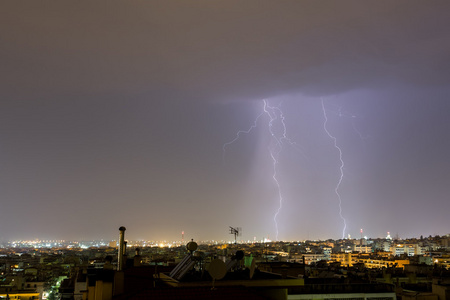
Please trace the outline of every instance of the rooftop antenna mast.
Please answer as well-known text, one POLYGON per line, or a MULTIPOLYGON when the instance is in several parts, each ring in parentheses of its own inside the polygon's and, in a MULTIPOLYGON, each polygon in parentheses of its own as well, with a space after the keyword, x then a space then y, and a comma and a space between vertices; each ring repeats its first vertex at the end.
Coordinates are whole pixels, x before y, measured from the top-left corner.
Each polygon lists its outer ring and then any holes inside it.
POLYGON ((230 230, 230 232, 229 233, 234 235, 235 243, 236 245, 237 243, 237 236, 241 236, 242 234, 242 228, 240 227, 233 227, 229 226, 230 230))

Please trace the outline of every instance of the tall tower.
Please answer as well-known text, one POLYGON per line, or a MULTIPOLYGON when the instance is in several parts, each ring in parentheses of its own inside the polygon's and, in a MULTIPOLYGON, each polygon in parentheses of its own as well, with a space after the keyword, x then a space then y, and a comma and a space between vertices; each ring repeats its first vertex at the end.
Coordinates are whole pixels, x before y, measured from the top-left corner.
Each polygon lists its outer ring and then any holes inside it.
POLYGON ((363 230, 361 227, 360 232, 361 235, 360 240, 360 253, 362 253, 363 239, 363 230))

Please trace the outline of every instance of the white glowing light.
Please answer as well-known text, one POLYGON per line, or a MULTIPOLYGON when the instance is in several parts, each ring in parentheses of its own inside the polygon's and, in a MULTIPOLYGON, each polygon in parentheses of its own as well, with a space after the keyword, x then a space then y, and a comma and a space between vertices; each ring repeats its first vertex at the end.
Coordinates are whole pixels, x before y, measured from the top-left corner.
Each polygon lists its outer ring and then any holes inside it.
POLYGON ((340 174, 339 179, 336 186, 334 190, 336 195, 337 195, 339 202, 339 215, 342 220, 344 224, 344 226, 342 232, 342 237, 344 240, 347 224, 346 226, 346 221, 342 214, 342 201, 341 197, 339 193, 339 189, 343 180, 344 174, 344 162, 342 156, 342 152, 341 148, 337 145, 337 138, 330 133, 327 128, 328 119, 323 99, 321 99, 321 101, 323 113, 325 120, 323 126, 324 129, 327 135, 333 140, 334 146, 338 151, 339 155, 340 164, 339 171, 340 169, 340 174))
POLYGON ((248 130, 242 130, 238 131, 235 138, 229 142, 225 143, 223 146, 223 160, 225 163, 225 153, 226 147, 232 144, 238 140, 242 134, 248 134, 257 127, 257 123, 261 116, 266 115, 269 117, 268 128, 269 126, 269 132, 273 140, 272 144, 269 148, 269 153, 272 160, 273 169, 272 178, 278 190, 278 196, 277 198, 278 206, 274 214, 273 220, 275 224, 276 240, 278 240, 278 234, 279 234, 277 218, 282 208, 283 201, 283 197, 280 184, 277 175, 278 157, 283 148, 283 143, 287 142, 291 145, 296 145, 287 137, 287 133, 282 110, 278 107, 269 105, 266 100, 263 100, 263 111, 256 118, 253 124, 248 130), (274 130, 274 122, 277 122, 279 130, 274 130))
POLYGON ((278 207, 275 213, 273 218, 275 225, 276 233, 275 240, 278 240, 278 236, 279 232, 278 227, 277 217, 280 212, 282 208, 283 201, 283 197, 281 187, 277 177, 277 172, 278 158, 281 151, 282 151, 283 141, 287 141, 291 144, 295 144, 287 138, 286 127, 284 121, 284 115, 279 107, 275 107, 269 106, 264 99, 264 112, 268 115, 270 119, 269 124, 269 131, 275 142, 275 145, 269 149, 270 155, 272 159, 273 163, 273 173, 272 177, 277 187, 278 193, 278 207), (281 135, 279 132, 278 134, 273 131, 273 124, 275 120, 279 120, 282 130, 281 135))

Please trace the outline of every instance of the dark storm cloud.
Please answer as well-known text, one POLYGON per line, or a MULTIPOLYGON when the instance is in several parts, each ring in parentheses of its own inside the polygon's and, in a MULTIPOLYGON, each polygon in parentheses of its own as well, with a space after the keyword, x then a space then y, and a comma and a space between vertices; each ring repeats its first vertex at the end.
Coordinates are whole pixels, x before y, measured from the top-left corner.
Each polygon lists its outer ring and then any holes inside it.
POLYGON ((374 88, 394 84, 417 85, 445 85, 449 76, 449 64, 450 42, 448 36, 450 6, 447 1, 244 1, 161 1, 97 3, 77 1, 73 2, 2 2, 0 34, 2 64, 1 81, 3 97, 31 97, 39 95, 75 93, 79 91, 97 93, 146 93, 155 97, 191 99, 258 99, 294 91, 318 95, 337 93, 351 89, 365 87, 374 88))
POLYGON ((378 237, 396 229, 405 235, 441 233, 448 225, 448 157, 450 146, 447 136, 450 68, 449 1, 211 1, 1 1, 0 6, 0 58, 0 238, 103 238, 123 224, 135 238, 176 239, 182 229, 194 238, 223 238, 229 225, 244 226, 247 238, 274 236, 273 212, 277 208, 272 177, 273 166, 267 151, 269 141, 267 117, 260 117, 258 129, 227 148, 226 165, 222 163, 222 145, 234 139, 238 130, 247 130, 262 110, 261 101, 245 101, 267 99, 273 105, 282 104, 289 135, 298 146, 284 150, 280 156, 280 177, 286 198, 280 217, 280 238, 297 238, 316 237, 341 237, 341 221, 338 216, 334 190, 339 169, 336 150, 323 129, 324 118, 319 99, 323 98, 329 111, 330 129, 342 147, 346 165, 343 188, 343 213, 348 220, 349 232, 358 232, 361 226, 369 227, 368 233, 378 237), (325 220, 316 226, 310 226, 316 220, 325 220))

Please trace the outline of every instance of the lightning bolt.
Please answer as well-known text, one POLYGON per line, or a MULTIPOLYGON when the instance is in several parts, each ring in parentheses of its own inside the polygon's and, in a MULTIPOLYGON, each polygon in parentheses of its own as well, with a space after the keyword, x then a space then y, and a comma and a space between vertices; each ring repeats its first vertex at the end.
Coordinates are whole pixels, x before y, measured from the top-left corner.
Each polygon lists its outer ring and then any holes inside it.
POLYGON ((336 115, 340 117, 338 118, 346 118, 351 119, 351 124, 354 131, 359 137, 362 142, 368 138, 361 133, 360 129, 359 131, 355 123, 355 120, 360 118, 360 117, 356 115, 342 110, 342 106, 341 108, 339 105, 337 113, 335 112, 336 115))
POLYGON ((253 129, 257 127, 257 125, 258 119, 265 113, 264 111, 258 115, 255 120, 253 124, 248 130, 240 130, 236 133, 236 137, 232 140, 231 141, 224 144, 222 148, 223 148, 223 162, 225 165, 225 161, 226 147, 232 144, 238 140, 240 138, 241 134, 249 134, 253 129))
POLYGON ((345 236, 346 227, 347 227, 346 221, 342 214, 342 201, 341 197, 339 193, 339 189, 343 180, 344 174, 344 162, 342 156, 342 152, 341 148, 337 145, 337 138, 330 133, 327 128, 328 119, 323 99, 321 99, 321 102, 324 118, 325 119, 323 125, 324 130, 329 137, 333 140, 334 146, 338 151, 339 155, 340 165, 339 171, 340 169, 340 174, 339 179, 336 186, 335 187, 334 191, 338 198, 339 202, 339 215, 342 220, 344 224, 343 230, 342 233, 342 237, 344 240, 345 236))
POLYGON ((277 218, 282 208, 283 202, 283 196, 281 186, 278 177, 278 168, 279 156, 283 148, 283 144, 286 142, 292 145, 296 145, 288 137, 286 128, 284 115, 280 107, 269 105, 266 100, 263 100, 263 110, 256 118, 252 126, 247 130, 242 130, 238 131, 235 138, 229 142, 225 143, 223 146, 223 160, 225 163, 225 157, 226 147, 234 143, 240 138, 242 134, 248 134, 257 127, 257 123, 261 116, 267 115, 269 119, 268 124, 269 132, 272 138, 271 144, 269 147, 269 153, 272 160, 273 171, 272 178, 277 188, 278 194, 278 207, 274 214, 273 220, 275 224, 276 240, 278 240, 278 234, 279 234, 277 218))
POLYGON ((275 236, 277 241, 279 232, 278 227, 277 217, 280 212, 282 208, 283 201, 283 197, 280 184, 277 177, 277 173, 278 159, 280 152, 282 151, 283 141, 291 141, 287 138, 286 131, 286 127, 284 121, 284 115, 279 107, 275 107, 269 106, 264 99, 264 112, 270 117, 269 124, 269 131, 275 142, 275 144, 273 147, 269 147, 269 152, 272 159, 273 165, 273 173, 272 177, 277 187, 278 193, 278 207, 274 215, 273 220, 275 224, 276 235, 275 236), (277 134, 274 130, 274 121, 278 121, 276 120, 280 120, 281 127, 282 129, 281 134, 277 134))

